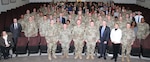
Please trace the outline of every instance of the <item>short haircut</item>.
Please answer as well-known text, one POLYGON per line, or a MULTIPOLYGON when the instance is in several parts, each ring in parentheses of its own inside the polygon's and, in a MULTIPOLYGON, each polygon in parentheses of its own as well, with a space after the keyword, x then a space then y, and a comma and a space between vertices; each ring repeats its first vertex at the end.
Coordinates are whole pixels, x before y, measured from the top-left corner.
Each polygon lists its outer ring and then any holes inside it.
POLYGON ((129 22, 125 23, 128 24, 132 24, 129 22))
POLYGON ((119 23, 115 23, 114 25, 118 25, 119 27, 119 23))
POLYGON ((92 19, 90 22, 94 22, 92 19))
POLYGON ((70 23, 70 22, 69 18, 67 21, 70 23))

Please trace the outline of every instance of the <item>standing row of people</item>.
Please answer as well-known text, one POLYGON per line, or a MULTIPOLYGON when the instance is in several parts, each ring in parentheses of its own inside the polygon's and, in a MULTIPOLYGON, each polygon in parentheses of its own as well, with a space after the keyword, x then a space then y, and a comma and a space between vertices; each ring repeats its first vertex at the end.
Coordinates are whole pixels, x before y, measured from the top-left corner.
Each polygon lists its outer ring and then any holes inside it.
MULTIPOLYGON (((82 59, 83 42, 85 41, 87 44, 87 55, 86 59, 90 59, 88 58, 94 59, 94 56, 93 58, 96 42, 100 42, 99 43, 100 56, 98 58, 104 57, 105 60, 106 58, 106 48, 110 40, 112 41, 114 49, 113 59, 117 60, 118 49, 119 49, 121 44, 122 44, 123 54, 125 50, 128 50, 127 54, 127 58, 128 57, 131 50, 131 45, 132 45, 135 38, 145 39, 149 34, 149 25, 145 22, 144 17, 141 16, 139 12, 137 14, 142 17, 136 17, 135 13, 128 9, 125 9, 125 7, 120 7, 113 4, 115 3, 106 3, 108 4, 102 3, 94 3, 90 2, 90 3, 85 2, 84 4, 80 3, 76 3, 62 4, 58 2, 59 3, 54 4, 50 4, 46 6, 46 3, 37 10, 34 8, 32 13, 30 13, 30 10, 27 10, 25 15, 21 15, 21 19, 17 21, 21 24, 21 28, 18 23, 17 26, 20 27, 16 32, 16 24, 15 20, 14 22, 10 28, 14 38, 15 39, 18 37, 21 31, 24 32, 26 37, 33 37, 38 36, 38 33, 43 37, 46 39, 48 48, 48 56, 49 60, 53 59, 51 57, 57 58, 55 54, 56 47, 57 45, 56 44, 59 40, 62 45, 62 48, 64 57, 68 58, 68 53, 69 45, 70 41, 74 40, 75 52, 75 59, 79 58, 82 59), (133 26, 130 26, 131 21, 132 22, 136 22, 131 24, 133 26), (137 22, 139 20, 142 22, 137 22), (17 37, 14 35, 18 35, 17 37), (18 34, 15 33, 18 32, 18 34), (137 19, 138 18, 139 18, 141 19, 137 19)), ((14 40, 16 42, 15 44, 18 42, 14 40)), ((122 57, 124 58, 124 54, 122 57)), ((124 59, 121 60, 124 61, 124 59)))

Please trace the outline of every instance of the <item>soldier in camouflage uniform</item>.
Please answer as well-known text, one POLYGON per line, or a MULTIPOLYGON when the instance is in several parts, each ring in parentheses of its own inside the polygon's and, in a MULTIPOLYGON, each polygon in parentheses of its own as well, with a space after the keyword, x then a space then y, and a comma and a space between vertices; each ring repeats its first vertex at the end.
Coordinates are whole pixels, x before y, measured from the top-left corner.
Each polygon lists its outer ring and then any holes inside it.
POLYGON ((26 10, 26 14, 24 16, 25 20, 27 21, 31 15, 30 12, 30 10, 26 10))
POLYGON ((72 36, 73 34, 73 39, 75 47, 75 57, 73 58, 77 59, 79 57, 81 60, 82 58, 82 53, 84 42, 84 35, 83 37, 85 28, 81 23, 81 20, 78 19, 77 21, 77 25, 73 27, 72 36))
POLYGON ((135 40, 135 34, 133 29, 131 29, 131 26, 129 22, 128 24, 127 22, 126 27, 127 28, 123 29, 123 33, 122 37, 123 35, 121 43, 122 45, 122 62, 124 62, 125 52, 126 50, 126 57, 127 55, 126 59, 127 57, 127 62, 130 62, 130 54, 132 46, 135 40))
POLYGON ((36 25, 37 29, 39 29, 39 27, 38 20, 34 17, 36 16, 31 16, 34 21, 36 25))
POLYGON ((54 25, 54 20, 51 20, 51 21, 47 30, 46 31, 46 36, 45 36, 48 48, 47 50, 48 54, 48 59, 51 60, 51 56, 52 56, 54 57, 52 58, 57 58, 55 54, 56 49, 57 45, 57 43, 58 39, 56 39, 57 35, 56 37, 57 29, 55 28, 57 28, 55 24, 54 25), (51 55, 51 54, 52 54, 53 55, 51 55))
POLYGON ((125 21, 131 23, 132 21, 130 18, 129 14, 127 14, 129 13, 125 14, 124 19, 125 17, 125 21))
POLYGON ((89 13, 85 20, 85 25, 88 26, 89 26, 91 20, 94 20, 91 13, 89 13))
POLYGON ((82 11, 78 11, 78 15, 75 17, 75 21, 79 19, 82 21, 83 24, 85 22, 85 18, 82 13, 82 11))
POLYGON ((98 20, 94 22, 97 24, 95 24, 97 28, 97 31, 101 25, 102 27, 103 20, 101 16, 98 16, 98 20))
POLYGON ((29 17, 29 19, 27 23, 26 24, 24 32, 26 37, 33 37, 37 36, 38 32, 38 29, 35 22, 34 21, 32 17, 29 17))
POLYGON ((138 23, 137 26, 138 26, 137 37, 139 39, 145 39, 149 34, 149 24, 145 22, 144 18, 142 18, 141 21, 141 23, 138 23))
POLYGON ((31 14, 32 16, 36 16, 37 15, 37 11, 36 8, 33 8, 33 12, 31 14))
POLYGON ((76 25, 76 21, 73 19, 72 15, 68 15, 68 20, 70 20, 70 24, 72 27, 76 25))
POLYGON ((72 32, 74 25, 73 27, 70 23, 70 20, 68 20, 66 21, 67 27, 68 28, 72 31, 70 32, 72 32))
POLYGON ((56 24, 58 30, 61 30, 63 26, 64 25, 60 22, 60 18, 58 17, 57 17, 56 21, 55 25, 56 24))
POLYGON ((64 24, 63 27, 63 29, 61 29, 60 40, 60 41, 62 48, 63 54, 63 58, 70 58, 68 57, 69 47, 70 43, 72 39, 71 35, 71 31, 67 25, 68 24, 64 24))
POLYGON ((94 22, 93 19, 90 23, 89 27, 88 25, 87 28, 85 30, 85 36, 87 49, 87 55, 86 59, 90 59, 88 58, 94 59, 94 57, 93 57, 95 49, 96 43, 97 42, 99 38, 99 34, 97 29, 95 25, 94 26, 94 22))
POLYGON ((108 15, 106 20, 107 24, 110 28, 110 30, 113 29, 114 23, 113 18, 109 15, 108 15))
POLYGON ((127 23, 123 17, 121 16, 120 16, 118 21, 117 22, 119 25, 121 30, 122 30, 126 27, 126 23, 127 23))
POLYGON ((42 20, 41 18, 41 23, 39 25, 39 32, 40 36, 45 37, 46 33, 45 31, 48 29, 50 22, 49 20, 48 22, 47 16, 43 16, 42 20))
POLYGON ((25 24, 26 24, 24 19, 24 15, 21 15, 21 17, 18 21, 18 23, 20 23, 22 27, 22 31, 23 33, 25 28, 25 24))

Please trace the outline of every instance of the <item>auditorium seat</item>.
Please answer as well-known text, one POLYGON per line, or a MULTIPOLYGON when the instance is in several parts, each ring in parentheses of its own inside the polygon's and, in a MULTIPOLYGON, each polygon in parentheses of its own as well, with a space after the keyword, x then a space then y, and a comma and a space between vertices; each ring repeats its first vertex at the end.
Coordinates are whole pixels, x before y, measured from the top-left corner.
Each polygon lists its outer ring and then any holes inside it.
POLYGON ((25 36, 24 32, 21 32, 20 35, 21 37, 25 37, 25 36))
POLYGON ((149 57, 150 59, 150 35, 143 41, 142 42, 142 56, 145 57, 149 57))
POLYGON ((73 53, 75 48, 74 45, 74 41, 73 40, 70 42, 69 53, 73 53))
POLYGON ((133 44, 132 46, 131 55, 134 56, 140 56, 141 52, 141 50, 140 41, 137 39, 136 39, 133 44))
POLYGON ((61 53, 62 51, 61 43, 58 41, 57 44, 56 53, 61 53))
POLYGON ((32 53, 38 53, 39 51, 39 46, 40 38, 38 37, 31 37, 29 38, 28 49, 28 56, 32 53))
POLYGON ((41 54, 42 53, 47 53, 47 43, 45 37, 40 37, 40 56, 41 54))
POLYGON ((98 52, 99 54, 99 42, 96 42, 95 51, 96 56, 98 52))
POLYGON ((87 48, 86 43, 84 40, 84 44, 83 48, 82 53, 86 53, 87 52, 87 48))
POLYGON ((15 53, 17 57, 18 55, 19 54, 26 54, 27 53, 27 49, 28 39, 27 37, 20 37, 19 36, 18 41, 16 45, 16 52, 15 53))

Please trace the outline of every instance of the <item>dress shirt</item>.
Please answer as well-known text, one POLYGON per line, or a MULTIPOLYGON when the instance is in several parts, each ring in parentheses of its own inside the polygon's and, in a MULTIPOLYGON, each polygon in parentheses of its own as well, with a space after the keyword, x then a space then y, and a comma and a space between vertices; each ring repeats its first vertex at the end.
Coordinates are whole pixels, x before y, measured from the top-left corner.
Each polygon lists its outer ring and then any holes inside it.
POLYGON ((104 25, 101 30, 101 37, 103 37, 103 33, 104 33, 106 27, 104 25))
POLYGON ((137 15, 133 18, 135 18, 135 22, 138 23, 140 23, 142 18, 144 17, 141 15, 137 15))
POLYGON ((112 42, 116 44, 121 43, 122 33, 121 29, 117 28, 119 29, 115 29, 115 28, 111 30, 110 38, 112 42))
POLYGON ((119 12, 115 12, 114 15, 114 17, 118 17, 119 16, 119 12))
POLYGON ((60 22, 62 22, 62 17, 60 17, 60 22))
POLYGON ((8 43, 7 39, 8 35, 4 36, 3 35, 3 39, 5 40, 5 45, 8 45, 8 43))
POLYGON ((18 28, 17 23, 14 23, 14 28, 17 29, 18 28))

